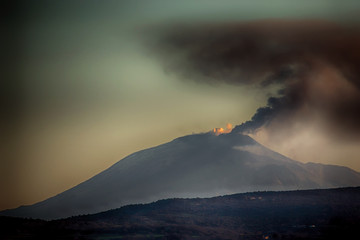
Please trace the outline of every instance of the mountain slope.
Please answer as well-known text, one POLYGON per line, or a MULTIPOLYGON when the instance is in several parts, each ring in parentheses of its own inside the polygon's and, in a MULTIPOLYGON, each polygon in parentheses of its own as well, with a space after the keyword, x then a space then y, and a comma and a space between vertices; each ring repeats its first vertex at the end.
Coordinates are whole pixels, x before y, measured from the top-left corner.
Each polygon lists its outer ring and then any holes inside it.
POLYGON ((7 210, 0 213, 3 215, 51 219, 61 218, 76 215, 94 213, 134 203, 144 203, 166 198, 179 197, 207 197, 242 192, 265 190, 278 190, 324 188, 348 186, 360 186, 360 174, 348 168, 310 163, 306 164, 291 160, 260 145, 250 137, 238 134, 224 134, 217 136, 209 133, 185 136, 159 146, 134 153, 113 165, 113 166, 79 185, 45 201, 29 206, 25 206, 12 210, 7 210))
POLYGON ((91 215, 86 215, 58 220, 48 221, 6 217, 0 217, 0 239, 71 239, 186 239, 288 239, 351 239, 357 235, 360 224, 360 187, 319 190, 311 190, 244 193, 211 198, 173 199, 160 200, 149 204, 128 205, 117 209, 91 215))

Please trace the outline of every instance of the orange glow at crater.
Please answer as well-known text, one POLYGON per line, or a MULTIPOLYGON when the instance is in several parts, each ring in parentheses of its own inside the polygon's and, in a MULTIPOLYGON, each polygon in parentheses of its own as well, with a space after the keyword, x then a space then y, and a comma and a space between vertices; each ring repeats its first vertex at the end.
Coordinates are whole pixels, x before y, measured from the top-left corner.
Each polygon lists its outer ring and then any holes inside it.
POLYGON ((231 132, 233 128, 232 124, 228 123, 227 125, 226 123, 226 129, 222 128, 223 127, 218 128, 214 128, 213 131, 214 134, 218 136, 218 135, 226 133, 230 133, 231 132))

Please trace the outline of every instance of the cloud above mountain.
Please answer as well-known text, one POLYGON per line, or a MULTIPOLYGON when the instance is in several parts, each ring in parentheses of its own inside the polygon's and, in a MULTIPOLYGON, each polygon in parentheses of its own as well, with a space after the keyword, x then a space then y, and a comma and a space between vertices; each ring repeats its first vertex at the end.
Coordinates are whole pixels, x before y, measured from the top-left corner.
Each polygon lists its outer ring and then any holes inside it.
POLYGON ((156 30, 156 37, 151 43, 153 48, 168 72, 175 73, 187 79, 213 84, 220 83, 250 85, 265 90, 270 88, 277 89, 276 93, 269 96, 266 106, 259 108, 250 120, 235 127, 233 132, 253 133, 260 129, 265 129, 269 132, 286 132, 299 129, 299 125, 317 125, 334 137, 342 139, 358 139, 360 132, 360 32, 359 26, 340 24, 317 20, 263 20, 257 21, 225 23, 183 24, 161 27, 156 30))

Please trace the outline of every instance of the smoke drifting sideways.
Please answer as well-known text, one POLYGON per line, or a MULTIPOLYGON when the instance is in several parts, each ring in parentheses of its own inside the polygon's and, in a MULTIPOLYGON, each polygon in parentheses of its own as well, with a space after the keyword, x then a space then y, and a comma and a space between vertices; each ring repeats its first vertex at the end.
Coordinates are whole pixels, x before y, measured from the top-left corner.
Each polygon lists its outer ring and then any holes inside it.
POLYGON ((267 105, 259 108, 250 120, 235 127, 231 132, 251 134, 262 128, 271 131, 287 131, 296 129, 299 123, 311 123, 316 122, 328 134, 343 140, 360 139, 360 29, 358 25, 347 25, 321 20, 259 20, 247 22, 187 24, 172 26, 163 26, 151 31, 156 37, 148 42, 168 72, 179 74, 184 78, 211 84, 218 83, 249 85, 263 90, 277 86, 278 92, 268 98, 267 105))

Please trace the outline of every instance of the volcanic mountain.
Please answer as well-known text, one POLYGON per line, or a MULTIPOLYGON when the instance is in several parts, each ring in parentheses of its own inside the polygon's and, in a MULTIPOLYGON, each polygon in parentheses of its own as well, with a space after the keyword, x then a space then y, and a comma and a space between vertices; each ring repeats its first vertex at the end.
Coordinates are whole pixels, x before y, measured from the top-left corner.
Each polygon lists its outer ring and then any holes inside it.
POLYGON ((266 190, 290 190, 340 187, 351 186, 360 186, 360 173, 346 167, 294 161, 263 146, 248 136, 234 133, 216 135, 212 133, 190 135, 178 138, 168 143, 134 153, 119 161, 109 168, 88 180, 66 191, 44 201, 35 204, 1 212, 1 215, 50 219, 57 219, 77 215, 94 213, 120 207, 128 204, 145 203, 161 199, 179 197, 183 198, 198 197, 208 197, 235 193, 266 190))

